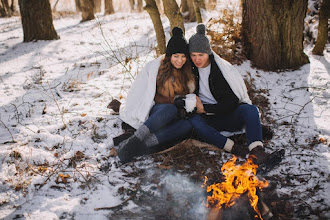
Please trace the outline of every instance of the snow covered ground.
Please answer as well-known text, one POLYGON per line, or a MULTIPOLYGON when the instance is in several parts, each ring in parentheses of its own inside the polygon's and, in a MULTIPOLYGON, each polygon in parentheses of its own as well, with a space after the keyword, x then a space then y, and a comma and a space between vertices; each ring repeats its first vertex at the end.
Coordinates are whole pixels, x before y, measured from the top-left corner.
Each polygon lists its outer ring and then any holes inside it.
MULTIPOLYGON (((61 40, 24 43, 20 17, 0 18, 0 172, 0 219, 120 219, 120 213, 113 210, 93 210, 96 208, 117 206, 132 213, 143 212, 152 213, 149 206, 142 207, 130 200, 129 193, 122 193, 133 189, 141 180, 132 165, 123 166, 118 163, 118 158, 108 156, 113 143, 113 138, 121 133, 121 122, 117 115, 107 106, 113 98, 124 101, 133 79, 146 62, 156 57, 154 49, 156 41, 152 23, 147 13, 118 13, 107 16, 100 16, 94 21, 80 23, 80 16, 75 16, 58 19, 53 22, 61 40)), ((277 186, 279 194, 287 195, 295 201, 307 204, 296 208, 302 208, 296 212, 307 213, 306 219, 330 218, 330 100, 330 44, 323 57, 311 55, 311 48, 307 46, 305 52, 309 56, 310 64, 305 65, 298 70, 278 73, 261 71, 251 68, 248 61, 237 67, 244 77, 251 76, 257 89, 263 89, 268 96, 272 121, 270 125, 275 133, 267 148, 274 149, 285 148, 286 153, 281 165, 268 174, 270 182, 274 178, 285 184, 277 186)), ((171 190, 178 194, 185 192, 202 193, 203 189, 179 174, 170 174, 160 184, 164 184, 171 190)), ((148 171, 145 176, 151 175, 155 167, 151 156, 147 156, 133 164, 134 166, 148 171)), ((195 32, 196 23, 185 24, 187 39, 195 32)), ((197 201, 196 216, 205 216, 206 209, 197 201)), ((162 17, 167 39, 170 29, 168 19, 162 17)), ((154 190, 157 184, 152 183, 142 185, 148 190, 154 190)))

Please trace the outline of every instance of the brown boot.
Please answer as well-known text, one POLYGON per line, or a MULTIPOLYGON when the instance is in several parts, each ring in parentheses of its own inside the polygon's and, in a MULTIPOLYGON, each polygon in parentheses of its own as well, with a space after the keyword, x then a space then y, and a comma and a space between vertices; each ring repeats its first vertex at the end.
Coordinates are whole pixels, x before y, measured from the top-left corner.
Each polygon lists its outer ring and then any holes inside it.
POLYGON ((256 147, 251 150, 249 155, 248 158, 252 159, 253 162, 258 165, 264 164, 266 162, 270 155, 269 153, 266 153, 264 147, 260 146, 258 146, 256 147))

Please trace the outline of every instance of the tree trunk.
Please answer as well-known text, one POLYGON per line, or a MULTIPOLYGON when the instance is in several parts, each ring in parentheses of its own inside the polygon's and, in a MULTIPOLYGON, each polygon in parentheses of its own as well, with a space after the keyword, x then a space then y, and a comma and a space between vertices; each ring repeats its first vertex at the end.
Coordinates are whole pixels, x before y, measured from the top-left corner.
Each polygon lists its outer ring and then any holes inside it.
POLYGON ((184 26, 184 22, 183 17, 178 6, 176 1, 174 0, 163 0, 163 2, 164 12, 168 19, 169 19, 170 23, 171 30, 175 27, 179 27, 185 32, 184 26))
POLYGON ((266 70, 273 71, 292 69, 296 69, 309 62, 307 57, 303 51, 303 41, 304 19, 306 15, 308 0, 292 0, 288 1, 270 0, 243 0, 243 11, 242 32, 244 39, 247 56, 255 67, 266 70))
POLYGON ((183 14, 184 19, 188 22, 195 22, 196 20, 196 15, 194 6, 193 1, 194 0, 182 0, 181 3, 181 10, 183 14))
POLYGON ((104 5, 105 3, 105 13, 106 15, 115 13, 113 4, 113 0, 105 0, 104 5))
POLYGON ((139 13, 143 11, 143 1, 141 0, 137 0, 137 12, 139 12, 139 13))
MULTIPOLYGON (((200 9, 200 0, 193 0, 193 3, 195 4, 193 4, 195 12, 196 18, 197 23, 202 23, 202 19, 200 9)), ((205 5, 204 6, 205 8, 205 5)))
POLYGON ((95 18, 94 15, 94 0, 80 0, 80 4, 82 13, 82 22, 91 20, 95 18))
POLYGON ((166 44, 165 35, 161 19, 160 18, 160 14, 157 7, 155 0, 145 0, 146 4, 144 8, 149 14, 153 23, 156 35, 158 47, 157 50, 157 54, 164 54, 166 50, 166 44))
POLYGON ((80 1, 82 0, 75 0, 76 12, 81 12, 81 6, 80 1))
MULTIPOLYGON (((1 0, 0 3, 0 17, 10 17, 12 16, 14 11, 13 12, 13 8, 11 8, 8 2, 8 0, 1 0)), ((13 6, 13 3, 10 5, 13 6)))
POLYGON ((134 10, 135 1, 133 0, 129 0, 130 8, 131 8, 131 12, 135 11, 134 10))
POLYGON ((50 40, 59 39, 57 33, 54 28, 53 23, 51 8, 49 0, 19 0, 19 5, 24 36, 24 42, 28 42, 36 40, 50 40))
POLYGON ((97 13, 101 12, 101 0, 94 0, 94 12, 97 13))
POLYGON ((328 20, 330 17, 330 1, 328 0, 323 0, 320 7, 319 14, 319 18, 318 33, 317 38, 314 49, 313 49, 312 53, 316 55, 323 55, 323 51, 328 39, 328 20))
POLYGON ((206 9, 204 8, 206 8, 205 4, 205 0, 197 0, 198 3, 200 8, 206 9))

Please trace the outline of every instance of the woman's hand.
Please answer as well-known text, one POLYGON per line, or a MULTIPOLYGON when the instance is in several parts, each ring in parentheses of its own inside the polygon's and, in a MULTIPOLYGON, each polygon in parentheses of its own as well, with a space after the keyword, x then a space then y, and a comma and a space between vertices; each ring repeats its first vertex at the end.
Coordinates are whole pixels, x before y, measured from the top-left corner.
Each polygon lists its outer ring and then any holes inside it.
POLYGON ((204 109, 204 107, 199 97, 197 96, 196 95, 197 102, 196 103, 197 113, 200 114, 206 113, 204 109))

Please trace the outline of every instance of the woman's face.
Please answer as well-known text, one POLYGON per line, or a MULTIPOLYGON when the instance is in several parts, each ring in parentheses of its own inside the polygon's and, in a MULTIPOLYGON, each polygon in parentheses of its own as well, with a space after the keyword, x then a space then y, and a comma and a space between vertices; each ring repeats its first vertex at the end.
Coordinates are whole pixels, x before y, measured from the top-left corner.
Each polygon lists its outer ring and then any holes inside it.
POLYGON ((171 57, 170 61, 173 66, 178 69, 182 68, 182 67, 185 63, 187 59, 185 54, 183 53, 175 53, 177 54, 172 54, 171 57))

